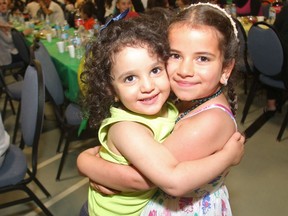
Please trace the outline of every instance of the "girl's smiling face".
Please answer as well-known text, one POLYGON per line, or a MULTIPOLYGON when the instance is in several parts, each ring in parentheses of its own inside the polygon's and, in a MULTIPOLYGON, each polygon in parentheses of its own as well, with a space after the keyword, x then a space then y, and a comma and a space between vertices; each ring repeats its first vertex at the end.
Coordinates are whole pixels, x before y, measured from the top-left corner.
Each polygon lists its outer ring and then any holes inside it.
POLYGON ((170 85, 164 62, 159 61, 158 56, 149 52, 147 47, 125 47, 114 55, 113 60, 113 64, 111 74, 113 78, 112 84, 116 99, 116 101, 121 101, 124 107, 133 112, 148 115, 156 115, 160 112, 170 93, 170 85))
POLYGON ((219 47, 219 40, 221 37, 220 33, 215 28, 208 26, 200 25, 192 27, 190 26, 176 24, 169 29, 169 41, 171 49, 171 54, 168 61, 167 70, 171 84, 171 88, 178 98, 183 101, 190 101, 194 99, 204 98, 216 92, 224 82, 224 79, 229 78, 234 64, 226 68, 223 68, 223 56, 219 47))
POLYGON ((132 4, 131 0, 118 0, 116 4, 117 8, 119 9, 120 13, 124 12, 125 10, 129 8, 130 9, 132 8, 132 4))

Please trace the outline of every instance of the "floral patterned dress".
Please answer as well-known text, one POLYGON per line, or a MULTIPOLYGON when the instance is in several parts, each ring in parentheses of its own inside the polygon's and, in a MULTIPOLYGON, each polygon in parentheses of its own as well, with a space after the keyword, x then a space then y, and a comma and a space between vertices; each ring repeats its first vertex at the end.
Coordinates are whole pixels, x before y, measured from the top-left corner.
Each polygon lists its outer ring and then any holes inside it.
MULTIPOLYGON (((160 190, 159 189, 144 209, 141 214, 141 216, 232 216, 232 213, 229 201, 229 196, 228 191, 224 183, 225 178, 229 171, 223 173, 212 181, 211 182, 196 190, 187 197, 177 197, 171 196, 160 190)), ((232 113, 225 107, 221 105, 217 104, 213 104, 204 108, 193 114, 194 115, 206 110, 214 108, 219 108, 228 113, 234 122, 237 130, 237 125, 234 117, 232 113)), ((186 117, 192 117, 190 115, 186 117)))
POLYGON ((143 216, 183 216, 187 215, 192 216, 232 216, 232 214, 229 202, 229 197, 228 192, 226 186, 223 184, 224 176, 223 174, 205 186, 194 191, 191 197, 175 197, 171 196, 160 190, 154 195, 152 199, 144 209, 141 214, 143 216))

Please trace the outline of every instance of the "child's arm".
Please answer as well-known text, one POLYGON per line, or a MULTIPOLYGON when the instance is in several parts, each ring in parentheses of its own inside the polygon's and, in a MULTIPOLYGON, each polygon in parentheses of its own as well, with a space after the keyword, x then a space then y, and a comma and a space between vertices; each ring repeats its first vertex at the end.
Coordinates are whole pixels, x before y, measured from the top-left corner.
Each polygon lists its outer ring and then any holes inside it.
MULTIPOLYGON (((99 192, 107 194, 113 194, 113 191, 108 192, 110 186, 113 190, 124 191, 146 190, 155 186, 146 178, 136 169, 132 166, 121 165, 109 162, 97 156, 99 149, 99 147, 95 147, 87 150, 81 153, 77 159, 77 165, 80 172, 84 175, 91 179, 91 181, 95 181, 93 185, 97 185, 99 192), (108 190, 100 189, 100 184, 104 189, 106 185, 108 190), (94 151, 94 154, 87 154, 90 150, 94 151)), ((238 132, 235 132, 225 145, 222 151, 226 151, 225 152, 223 157, 228 157, 230 155, 235 155, 235 157, 231 163, 233 166, 239 164, 243 155, 243 145, 245 142, 245 137, 238 132)), ((220 155, 214 159, 216 164, 220 155)), ((201 158, 200 161, 201 164, 201 158)))
MULTIPOLYGON (((113 125, 109 130, 108 137, 122 155, 129 161, 144 175, 148 178, 156 185, 169 194, 176 196, 182 196, 191 191, 212 180, 218 175, 224 171, 230 166, 234 156, 222 157, 218 158, 216 164, 214 155, 205 158, 200 162, 198 160, 179 163, 166 147, 154 141, 151 131, 147 128, 140 124, 132 122, 120 122, 113 125)), ((198 114, 196 119, 190 122, 182 125, 190 136, 184 136, 177 136, 177 141, 173 143, 177 145, 179 141, 191 144, 192 139, 194 144, 203 143, 208 143, 208 145, 202 145, 202 150, 196 149, 201 155, 210 155, 221 148, 219 142, 223 145, 233 133, 235 127, 229 116, 222 111, 218 111, 216 115, 210 115, 215 112, 206 111, 205 114, 198 114), (230 124, 225 123, 226 117, 230 124), (202 119, 209 119, 209 122, 202 119), (181 141, 182 138, 186 140, 181 141)), ((220 155, 226 155, 223 152, 219 152, 220 155)))
MULTIPOLYGON (((135 157, 132 156, 130 160, 142 172, 150 178, 152 174, 152 180, 161 187, 167 192, 173 195, 181 195, 211 180, 226 169, 229 166, 237 164, 240 160, 243 154, 243 136, 241 142, 230 141, 230 144, 225 147, 224 150, 217 153, 209 157, 202 160, 197 160, 193 162, 186 163, 178 165, 172 164, 177 163, 171 154, 163 152, 163 146, 157 143, 156 148, 160 147, 157 151, 153 150, 155 146, 151 148, 151 153, 148 154, 149 151, 146 152, 147 145, 141 145, 141 143, 150 143, 151 136, 137 134, 139 127, 137 130, 137 123, 132 124, 133 126, 125 132, 126 131, 121 131, 121 136, 120 137, 118 132, 116 133, 118 138, 117 143, 123 136, 123 146, 130 145, 127 142, 127 137, 131 136, 131 134, 134 134, 135 139, 131 138, 133 145, 123 150, 124 155, 128 148, 127 156, 129 160, 129 154, 133 154, 131 153, 136 150, 135 157), (170 162, 170 168, 167 168, 166 159, 166 155, 168 155, 169 161, 172 157, 172 163, 170 162), (179 189, 173 185, 178 181, 177 185, 181 185, 179 189), (168 181, 159 180, 159 178, 164 178, 168 181), (185 183, 190 179, 190 185, 185 183), (144 138, 139 140, 137 137, 143 137, 144 138), (182 184, 187 186, 181 188, 182 184), (144 137, 146 136, 147 140, 145 142, 144 137), (150 167, 150 172, 146 167, 150 167), (167 173, 163 172, 166 168, 167 173), (135 145, 135 143, 139 143, 139 145, 135 145), (171 172, 175 172, 174 176, 171 172), (144 166, 144 173, 142 170, 144 166)), ((123 185, 118 188, 115 187, 117 184, 117 180, 119 180, 118 185, 119 187, 119 182, 129 182, 125 180, 126 174, 121 171, 117 168, 111 168, 109 163, 103 161, 101 162, 88 162, 86 166, 92 164, 98 164, 100 169, 96 170, 90 165, 90 171, 86 172, 82 170, 85 166, 81 166, 80 160, 79 159, 78 164, 80 171, 87 176, 95 181, 108 186, 119 190, 123 190, 123 185), (116 182, 109 184, 108 179, 115 180, 116 182), (109 173, 99 174, 101 172, 109 170, 109 173), (102 179, 106 179, 104 183, 102 179), (94 177, 93 174, 97 174, 94 177)), ((205 130, 203 130, 206 136, 202 136, 202 139, 196 138, 196 143, 200 143, 205 142, 210 139, 214 139, 214 143, 218 143, 220 142, 224 143, 223 138, 219 138, 215 137, 207 127, 208 126, 198 123, 198 130, 194 129, 194 134, 190 127, 186 127, 185 125, 191 125, 194 127, 196 126, 191 122, 188 124, 183 124, 179 126, 172 134, 169 138, 174 136, 174 138, 169 140, 175 140, 175 134, 177 142, 173 144, 182 148, 180 144, 185 143, 185 139, 193 137, 193 134, 197 136, 199 135, 204 126, 205 130), (189 137, 185 136, 180 137, 176 135, 179 130, 179 133, 187 128, 190 133, 189 137), (203 139, 205 141, 200 141, 203 139)), ((220 134, 224 136, 227 136, 223 130, 223 128, 227 131, 227 127, 222 127, 223 119, 222 119, 221 123, 214 126, 217 130, 217 137, 220 134)), ((127 127, 120 124, 119 127, 115 127, 115 131, 120 130, 127 127)), ((195 136, 194 139, 187 139, 186 142, 191 144, 191 140, 194 142, 195 136)), ((215 145, 215 147, 220 149, 220 145, 215 145)), ((129 167, 123 166, 123 169, 129 169, 129 167)), ((205 154, 211 150, 205 150, 205 154)), ((137 182, 132 177, 133 181, 131 182, 137 182)), ((206 147, 206 149, 210 149, 211 147, 206 147)), ((84 159, 84 162, 89 160, 84 159)), ((214 151, 215 148, 211 148, 214 151)), ((205 148, 202 146, 203 150, 205 148)), ((93 158, 96 160, 98 158, 93 158)), ((233 131, 233 125, 232 128, 233 131)), ((121 149, 121 143, 120 146, 121 149)))
POLYGON ((145 190, 149 189, 154 186, 150 181, 132 166, 121 165, 106 161, 98 156, 98 154, 100 147, 93 147, 95 148, 90 148, 80 153, 77 159, 77 166, 80 173, 81 174, 88 177, 91 181, 114 189, 120 191, 132 191, 145 190))

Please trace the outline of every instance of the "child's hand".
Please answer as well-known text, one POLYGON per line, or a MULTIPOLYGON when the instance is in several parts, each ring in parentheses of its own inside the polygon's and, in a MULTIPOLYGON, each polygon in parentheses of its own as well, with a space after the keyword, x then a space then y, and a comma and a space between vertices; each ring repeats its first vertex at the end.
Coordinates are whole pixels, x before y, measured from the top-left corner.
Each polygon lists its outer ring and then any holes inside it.
POLYGON ((90 148, 85 150, 84 152, 91 155, 95 156, 99 156, 99 154, 100 146, 95 146, 97 147, 90 148))
POLYGON ((239 132, 237 132, 232 135, 232 136, 227 142, 223 148, 223 151, 225 151, 230 155, 231 161, 231 165, 234 166, 239 164, 244 155, 245 137, 239 132))

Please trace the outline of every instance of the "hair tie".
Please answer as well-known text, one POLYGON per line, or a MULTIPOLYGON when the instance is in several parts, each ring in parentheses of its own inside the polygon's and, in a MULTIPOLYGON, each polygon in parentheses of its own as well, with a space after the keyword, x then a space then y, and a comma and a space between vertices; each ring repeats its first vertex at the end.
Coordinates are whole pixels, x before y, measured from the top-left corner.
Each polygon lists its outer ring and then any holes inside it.
POLYGON ((115 21, 117 21, 121 20, 125 18, 129 11, 129 8, 127 9, 115 17, 110 19, 105 25, 101 27, 99 32, 102 33, 100 32, 106 28, 115 21))

